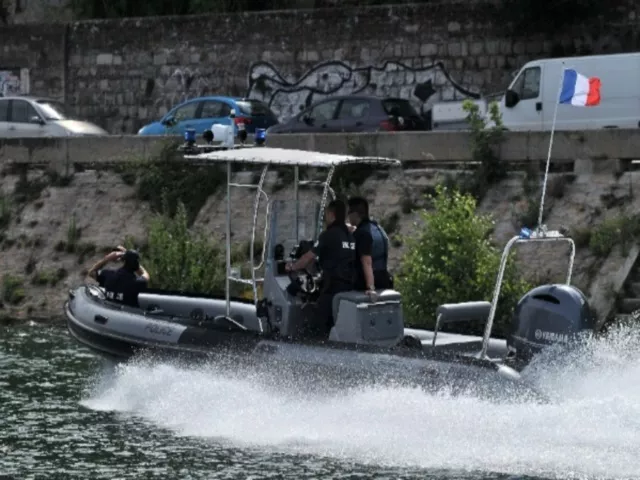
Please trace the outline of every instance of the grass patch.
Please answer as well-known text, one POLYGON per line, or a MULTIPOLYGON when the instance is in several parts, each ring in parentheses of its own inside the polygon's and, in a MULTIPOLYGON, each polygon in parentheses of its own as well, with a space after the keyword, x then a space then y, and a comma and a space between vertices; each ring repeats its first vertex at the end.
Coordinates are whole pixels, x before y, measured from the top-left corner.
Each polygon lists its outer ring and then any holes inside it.
POLYGON ((0 230, 6 229, 9 225, 11 221, 11 217, 12 213, 11 208, 11 202, 9 198, 3 195, 0 195, 0 230))
POLYGON ((588 227, 575 227, 571 232, 571 237, 574 241, 576 248, 581 248, 588 247, 590 243, 591 239, 592 232, 592 228, 588 227))
POLYGON ((640 235, 640 216, 636 215, 620 215, 604 221, 593 229, 589 237, 589 247, 593 254, 600 257, 606 257, 611 253, 615 246, 620 245, 623 255, 627 255, 630 246, 637 242, 640 235))
POLYGON ((69 222, 67 229, 67 237, 66 241, 60 241, 54 246, 54 250, 58 252, 75 253, 78 249, 79 244, 79 240, 81 236, 81 229, 77 225, 75 215, 73 215, 69 222))
POLYGON ((54 287, 62 280, 68 276, 68 272, 63 268, 59 268, 57 269, 52 269, 39 271, 35 272, 31 279, 31 284, 39 286, 49 286, 54 287))
POLYGON ((11 305, 19 305, 26 297, 26 293, 24 287, 24 280, 20 277, 9 274, 5 274, 2 279, 2 302, 11 305))

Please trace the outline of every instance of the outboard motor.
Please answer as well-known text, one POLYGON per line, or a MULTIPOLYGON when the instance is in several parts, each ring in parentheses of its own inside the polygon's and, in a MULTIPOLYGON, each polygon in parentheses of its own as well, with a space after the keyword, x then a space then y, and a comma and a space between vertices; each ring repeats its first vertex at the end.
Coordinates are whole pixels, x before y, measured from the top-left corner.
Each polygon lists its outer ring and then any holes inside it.
POLYGON ((512 332, 507 341, 509 352, 509 357, 519 362, 528 363, 534 355, 546 346, 558 343, 568 345, 578 334, 586 330, 594 331, 594 320, 586 296, 576 287, 564 284, 551 284, 537 287, 525 294, 518 303, 515 309, 512 324, 512 332))

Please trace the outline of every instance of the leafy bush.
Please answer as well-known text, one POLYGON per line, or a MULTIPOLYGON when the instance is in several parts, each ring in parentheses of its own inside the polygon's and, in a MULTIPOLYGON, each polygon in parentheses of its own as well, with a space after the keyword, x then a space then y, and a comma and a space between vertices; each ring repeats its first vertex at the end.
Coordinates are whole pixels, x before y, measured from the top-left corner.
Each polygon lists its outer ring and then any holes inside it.
POLYGON ((64 268, 60 268, 56 270, 42 270, 37 272, 32 276, 31 281, 32 285, 47 286, 55 286, 69 274, 64 268))
POLYGON ((4 274, 2 281, 2 301, 11 305, 19 305, 26 297, 26 293, 24 287, 24 279, 8 274, 4 274))
MULTIPOLYGON (((413 235, 404 240, 407 248, 401 263, 402 267, 398 279, 398 289, 402 294, 407 323, 418 327, 433 328, 435 324, 435 311, 440 304, 467 301, 491 300, 501 258, 502 250, 491 243, 490 237, 493 227, 493 221, 489 216, 476 214, 476 201, 472 195, 438 186, 432 199, 434 210, 430 211, 425 210, 419 211, 425 226, 416 229, 413 235)), ((494 335, 503 337, 513 309, 520 297, 530 289, 530 285, 519 278, 514 259, 510 258, 506 269, 494 325, 494 335)), ((457 330, 478 334, 485 327, 483 323, 462 329, 458 326, 457 330)))
MULTIPOLYGON (((152 287, 164 289, 199 293, 209 295, 223 295, 225 291, 226 261, 224 244, 213 240, 207 235, 189 228, 188 215, 184 204, 178 202, 175 215, 158 214, 150 221, 146 243, 140 249, 143 257, 141 262, 150 274, 152 287)), ((249 260, 246 245, 242 245, 232 251, 232 264, 236 265, 241 262, 249 260)), ((231 296, 247 296, 250 287, 231 282, 231 296)), ((245 265, 241 265, 242 274, 246 279, 250 274, 245 265)), ((135 247, 130 239, 124 243, 129 248, 135 247)), ((256 250, 261 249, 260 245, 256 245, 256 250)))
POLYGON ((640 218, 636 216, 621 215, 616 217, 606 220, 592 230, 589 236, 589 247, 596 256, 603 257, 608 256, 616 245, 620 245, 624 255, 626 255, 630 246, 637 241, 640 236, 640 218))
POLYGON ((11 219, 11 207, 10 200, 5 196, 0 194, 0 229, 3 229, 9 226, 11 219))
POLYGON ((225 264, 224 251, 203 235, 189 230, 186 207, 180 201, 177 206, 175 216, 163 215, 156 215, 151 221, 149 226, 147 250, 142 262, 150 274, 154 288, 160 288, 203 293, 219 293, 224 290, 225 264))

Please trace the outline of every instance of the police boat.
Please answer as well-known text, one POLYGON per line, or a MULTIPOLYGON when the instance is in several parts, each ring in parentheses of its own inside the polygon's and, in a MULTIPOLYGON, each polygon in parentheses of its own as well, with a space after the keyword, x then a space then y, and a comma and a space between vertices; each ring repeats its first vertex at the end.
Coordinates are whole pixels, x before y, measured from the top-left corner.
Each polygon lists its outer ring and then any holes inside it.
POLYGON ((540 396, 521 374, 522 370, 538 352, 550 345, 568 343, 583 332, 593 332, 594 322, 585 294, 570 284, 576 247, 572 239, 559 233, 541 228, 516 235, 506 244, 497 276, 492 301, 470 301, 442 305, 435 311, 436 325, 433 331, 405 328, 401 294, 394 290, 380 290, 375 302, 360 291, 338 293, 333 300, 334 325, 326 339, 304 338, 304 323, 312 315, 322 273, 316 264, 311 271, 286 273, 285 263, 300 257, 322 230, 324 206, 335 195, 330 185, 336 166, 348 164, 366 164, 381 168, 401 165, 396 159, 330 154, 257 145, 247 146, 191 146, 184 153, 185 160, 197 164, 225 165, 227 174, 226 219, 226 291, 224 297, 206 296, 202 294, 151 289, 139 295, 139 308, 133 308, 109 301, 101 288, 91 284, 82 285, 70 291, 64 309, 69 334, 78 342, 106 356, 125 360, 139 353, 149 352, 154 355, 210 357, 222 352, 262 365, 272 365, 274 370, 338 372, 341 378, 410 384, 427 388, 447 387, 454 391, 467 391, 471 385, 477 392, 500 396, 524 393, 540 396), (522 297, 513 313, 511 333, 508 339, 492 339, 491 332, 508 256, 514 246, 525 243, 563 243, 571 246, 566 283, 537 286, 522 297), (234 274, 231 262, 231 188, 254 189, 249 259, 252 263, 250 278, 240 278, 234 274), (289 167, 293 169, 293 200, 271 200, 263 188, 270 167, 289 167), (438 332, 444 324, 482 320, 485 324, 483 337, 438 332), (239 184, 232 181, 233 167, 248 165, 262 167, 257 184, 239 184), (328 171, 325 181, 301 181, 298 174, 302 166, 328 171), (263 249, 258 264, 253 261, 261 206, 264 212, 263 249), (231 297, 231 281, 251 286, 252 300, 231 297), (302 200, 302 187, 319 187, 322 193, 320 198, 302 200))

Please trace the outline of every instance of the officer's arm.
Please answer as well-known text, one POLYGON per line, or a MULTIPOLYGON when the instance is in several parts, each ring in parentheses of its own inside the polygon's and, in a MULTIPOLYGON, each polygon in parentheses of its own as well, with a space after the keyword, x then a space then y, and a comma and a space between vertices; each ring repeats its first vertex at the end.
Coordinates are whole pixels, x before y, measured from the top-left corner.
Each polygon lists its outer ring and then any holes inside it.
POLYGON ((304 268, 311 262, 316 259, 325 248, 327 240, 327 231, 323 231, 320 235, 317 242, 314 245, 311 250, 302 255, 298 260, 292 263, 290 269, 293 271, 299 270, 304 268))
POLYGON ((121 257, 123 253, 114 251, 106 255, 104 258, 97 262, 88 270, 87 275, 93 279, 98 281, 98 272, 105 266, 109 263, 116 260, 121 257))
POLYGON ((366 290, 375 290, 375 285, 372 264, 372 257, 364 254, 361 258, 361 262, 363 269, 364 276, 366 284, 366 290))
POLYGON ((375 285, 372 264, 372 252, 373 240, 371 235, 367 232, 363 232, 363 234, 358 236, 357 240, 358 244, 358 249, 360 253, 360 261, 362 265, 364 277, 366 284, 366 290, 375 290, 375 285))
POLYGON ((296 271, 304 268, 312 261, 316 258, 316 254, 311 250, 302 255, 296 262, 294 262, 291 267, 291 270, 296 271))

